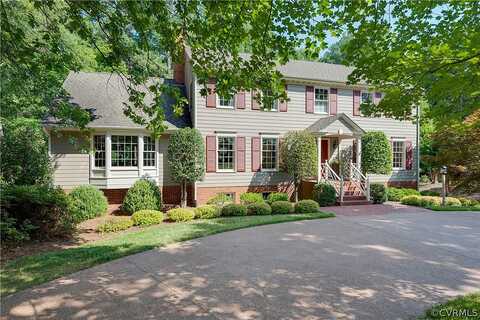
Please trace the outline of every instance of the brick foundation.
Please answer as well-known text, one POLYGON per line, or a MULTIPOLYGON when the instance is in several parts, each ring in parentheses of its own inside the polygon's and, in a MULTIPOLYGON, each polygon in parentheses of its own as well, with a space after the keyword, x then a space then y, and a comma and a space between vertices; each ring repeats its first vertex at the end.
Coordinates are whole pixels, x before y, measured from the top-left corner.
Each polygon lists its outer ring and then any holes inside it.
POLYGON ((197 205, 201 205, 206 204, 207 200, 219 193, 235 193, 235 202, 238 203, 240 202, 240 194, 247 192, 255 192, 259 193, 264 192, 286 192, 291 195, 293 192, 293 187, 289 185, 269 185, 265 186, 240 186, 218 187, 197 187, 197 205))
MULTIPOLYGON (((161 186, 162 198, 162 202, 165 204, 171 204, 175 205, 180 204, 181 195, 180 192, 180 186, 161 186)), ((101 189, 107 198, 109 204, 121 204, 129 188, 124 188, 120 189, 101 189)), ((194 204, 193 197, 193 190, 192 186, 187 186, 187 199, 188 205, 192 206, 194 204)))

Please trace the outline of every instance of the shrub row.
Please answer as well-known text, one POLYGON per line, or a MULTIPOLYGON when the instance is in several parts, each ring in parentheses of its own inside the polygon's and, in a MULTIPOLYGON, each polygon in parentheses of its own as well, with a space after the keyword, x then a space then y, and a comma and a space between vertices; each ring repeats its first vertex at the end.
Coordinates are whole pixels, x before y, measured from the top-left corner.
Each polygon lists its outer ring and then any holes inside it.
MULTIPOLYGON (((402 204, 425 207, 427 208, 436 207, 440 207, 442 204, 442 197, 431 196, 409 195, 411 196, 406 196, 401 199, 402 204)), ((478 201, 471 199, 462 198, 446 197, 446 207, 475 207, 480 205, 478 201)))
POLYGON ((420 196, 420 194, 417 190, 408 188, 398 188, 390 187, 388 188, 387 189, 387 196, 388 200, 393 201, 401 201, 402 198, 406 196, 417 195, 415 196, 420 196))

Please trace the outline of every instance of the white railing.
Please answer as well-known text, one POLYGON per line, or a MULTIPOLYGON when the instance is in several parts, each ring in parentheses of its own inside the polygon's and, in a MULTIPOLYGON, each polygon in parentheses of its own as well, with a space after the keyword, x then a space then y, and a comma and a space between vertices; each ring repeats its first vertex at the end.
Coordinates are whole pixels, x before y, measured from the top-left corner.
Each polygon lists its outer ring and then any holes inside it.
POLYGON ((325 182, 330 184, 335 190, 337 195, 337 198, 338 196, 342 202, 343 198, 343 179, 332 169, 328 163, 329 162, 324 162, 326 163, 321 164, 321 180, 325 182))
POLYGON ((370 199, 370 185, 369 180, 361 171, 351 160, 347 165, 348 166, 344 172, 347 178, 353 183, 360 189, 367 199, 370 199))

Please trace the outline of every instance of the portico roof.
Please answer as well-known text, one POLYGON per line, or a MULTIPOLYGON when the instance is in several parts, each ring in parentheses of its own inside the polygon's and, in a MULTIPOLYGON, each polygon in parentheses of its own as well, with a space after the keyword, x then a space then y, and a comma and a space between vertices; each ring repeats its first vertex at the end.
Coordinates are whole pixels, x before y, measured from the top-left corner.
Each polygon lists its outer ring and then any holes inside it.
POLYGON ((344 113, 339 113, 339 114, 326 117, 320 119, 307 128, 307 130, 317 135, 344 136, 352 136, 357 137, 363 135, 365 132, 359 125, 344 113))

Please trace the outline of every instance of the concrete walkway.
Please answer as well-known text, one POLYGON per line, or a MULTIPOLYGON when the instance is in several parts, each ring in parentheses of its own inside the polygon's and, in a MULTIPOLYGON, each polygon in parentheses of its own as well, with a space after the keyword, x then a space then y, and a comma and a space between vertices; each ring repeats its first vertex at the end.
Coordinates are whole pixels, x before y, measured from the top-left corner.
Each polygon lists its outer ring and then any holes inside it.
POLYGON ((453 296, 472 292, 480 289, 480 215, 476 213, 452 213, 416 212, 416 208, 410 208, 411 213, 348 217, 342 216, 332 219, 286 223, 233 231, 131 256, 98 266, 4 298, 2 302, 2 315, 10 319, 42 318, 47 319, 327 319, 412 319, 432 304, 443 301, 453 296))

